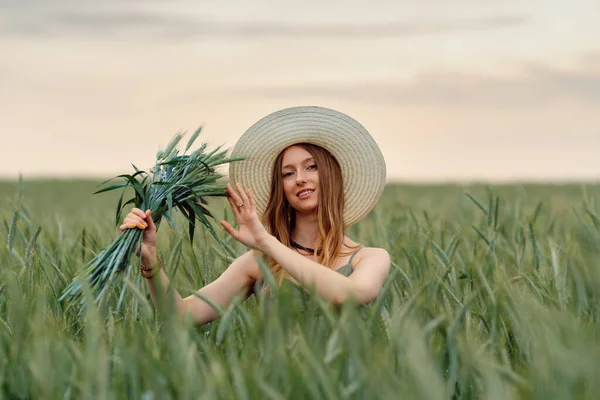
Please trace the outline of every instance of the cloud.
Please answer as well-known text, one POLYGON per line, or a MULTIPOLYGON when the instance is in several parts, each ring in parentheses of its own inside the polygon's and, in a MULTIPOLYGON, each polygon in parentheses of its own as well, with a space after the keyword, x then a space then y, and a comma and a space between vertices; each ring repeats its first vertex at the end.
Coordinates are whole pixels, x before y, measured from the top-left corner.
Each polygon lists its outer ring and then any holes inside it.
POLYGON ((421 75, 409 82, 380 81, 337 84, 304 85, 266 88, 245 88, 240 91, 246 95, 282 98, 288 98, 296 96, 321 97, 336 99, 353 99, 357 102, 374 103, 397 105, 486 108, 534 107, 550 103, 563 101, 590 104, 600 103, 600 61, 594 63, 586 62, 584 68, 576 70, 561 70, 544 66, 534 66, 524 67, 520 76, 500 77, 474 73, 454 72, 434 72, 421 75))
MULTIPOLYGON (((130 34, 140 34, 155 37, 185 37, 208 36, 249 38, 264 37, 313 37, 360 38, 398 37, 493 30, 522 25, 529 20, 525 15, 510 14, 476 18, 444 20, 420 20, 412 22, 389 22, 373 24, 298 24, 269 21, 257 22, 228 22, 198 17, 152 12, 138 8, 115 9, 110 7, 100 9, 87 6, 79 6, 69 3, 62 3, 62 8, 21 7, 9 2, 12 6, 0 8, 0 34, 15 36, 29 36, 96 35, 100 36, 130 34)), ((129 1, 126 5, 136 3, 129 1)))

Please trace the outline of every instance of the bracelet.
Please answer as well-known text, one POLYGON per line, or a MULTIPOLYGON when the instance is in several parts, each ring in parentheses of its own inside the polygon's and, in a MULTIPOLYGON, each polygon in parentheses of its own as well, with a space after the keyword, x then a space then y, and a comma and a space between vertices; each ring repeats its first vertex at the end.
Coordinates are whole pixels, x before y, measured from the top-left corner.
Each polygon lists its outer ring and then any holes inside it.
POLYGON ((147 267, 141 266, 140 271, 142 277, 146 279, 153 279, 154 275, 153 271, 155 270, 159 270, 163 267, 163 263, 161 257, 157 255, 158 266, 154 268, 147 267))

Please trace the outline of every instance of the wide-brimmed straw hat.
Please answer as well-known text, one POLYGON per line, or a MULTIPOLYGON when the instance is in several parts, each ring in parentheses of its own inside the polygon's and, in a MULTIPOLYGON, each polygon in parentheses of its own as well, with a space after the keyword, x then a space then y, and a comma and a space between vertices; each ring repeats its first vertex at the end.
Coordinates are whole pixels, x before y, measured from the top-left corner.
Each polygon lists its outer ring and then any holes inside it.
POLYGON ((386 177, 386 167, 384 158, 376 142, 362 125, 348 115, 331 109, 314 106, 302 106, 279 110, 264 117, 249 128, 241 137, 232 151, 232 157, 244 157, 242 161, 232 162, 229 167, 229 174, 232 182, 240 182, 244 188, 252 188, 259 215, 263 215, 269 200, 273 165, 278 155, 289 146, 300 143, 309 143, 323 147, 333 155, 340 165, 344 183, 345 208, 343 212, 345 225, 350 226, 363 218, 374 208, 384 189, 386 177))

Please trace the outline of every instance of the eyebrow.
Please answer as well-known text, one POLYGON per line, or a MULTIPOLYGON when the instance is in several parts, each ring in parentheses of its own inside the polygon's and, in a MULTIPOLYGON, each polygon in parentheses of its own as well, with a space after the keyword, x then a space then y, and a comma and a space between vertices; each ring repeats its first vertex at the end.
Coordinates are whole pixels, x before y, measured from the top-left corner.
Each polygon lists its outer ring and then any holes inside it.
MULTIPOLYGON (((307 158, 301 162, 303 164, 307 162, 312 160, 313 161, 314 161, 314 157, 310 157, 308 158, 307 158)), ((288 165, 282 166, 282 170, 286 168, 291 168, 294 166, 290 164, 286 164, 288 165)))

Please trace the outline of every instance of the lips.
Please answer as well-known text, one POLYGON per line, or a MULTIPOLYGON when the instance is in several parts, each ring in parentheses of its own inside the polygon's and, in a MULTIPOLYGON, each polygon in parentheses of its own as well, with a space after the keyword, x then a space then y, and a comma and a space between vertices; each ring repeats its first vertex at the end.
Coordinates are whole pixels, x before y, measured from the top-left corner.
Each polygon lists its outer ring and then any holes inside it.
POLYGON ((305 197, 313 193, 314 191, 314 189, 304 189, 298 192, 297 192, 296 196, 301 198, 304 197, 305 197))

